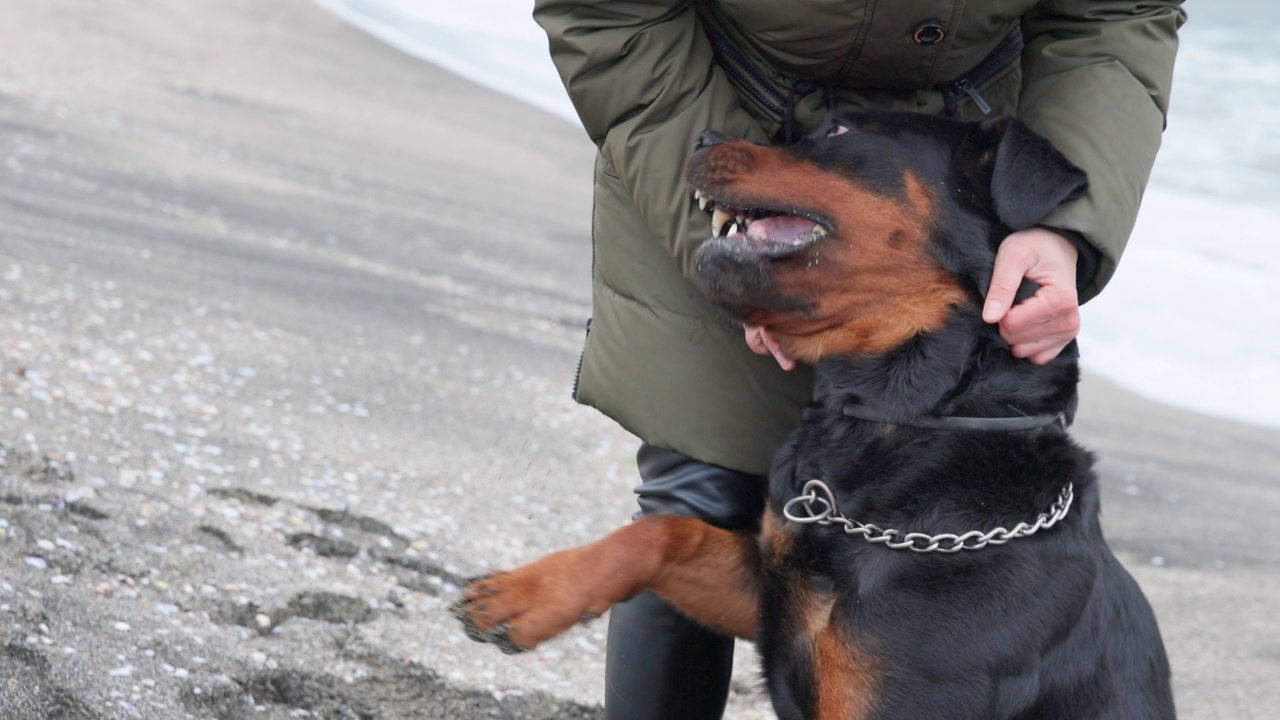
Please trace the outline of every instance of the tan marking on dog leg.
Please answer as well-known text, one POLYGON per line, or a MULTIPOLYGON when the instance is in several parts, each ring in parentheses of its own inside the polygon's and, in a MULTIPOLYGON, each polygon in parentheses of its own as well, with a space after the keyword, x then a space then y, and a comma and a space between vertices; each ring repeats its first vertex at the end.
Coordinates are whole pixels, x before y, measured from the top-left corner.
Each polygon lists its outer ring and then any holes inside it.
POLYGON ((713 629, 749 640, 753 639, 759 622, 759 557, 754 534, 728 531, 694 520, 679 518, 688 522, 668 524, 668 549, 665 559, 649 587, 690 617, 713 629))
POLYGON ((757 553, 754 535, 721 530, 695 519, 664 515, 644 517, 592 544, 548 555, 530 564, 475 581, 465 589, 458 609, 481 634, 503 626, 512 643, 526 651, 568 629, 586 617, 599 616, 614 604, 651 588, 692 617, 714 629, 752 639, 758 617, 757 553))
POLYGON ((816 589, 807 578, 795 572, 784 585, 791 623, 786 630, 797 643, 793 649, 809 653, 813 669, 812 686, 815 703, 812 711, 816 720, 859 720, 868 716, 873 707, 879 674, 873 657, 856 645, 856 639, 845 633, 835 593, 816 589))
POLYGON ((774 562, 788 554, 794 537, 794 531, 770 509, 763 514, 761 532, 759 536, 760 554, 763 562, 774 562))
POLYGON ((828 623, 814 638, 814 654, 816 709, 816 720, 862 720, 868 716, 874 706, 878 675, 873 660, 832 623, 828 623))

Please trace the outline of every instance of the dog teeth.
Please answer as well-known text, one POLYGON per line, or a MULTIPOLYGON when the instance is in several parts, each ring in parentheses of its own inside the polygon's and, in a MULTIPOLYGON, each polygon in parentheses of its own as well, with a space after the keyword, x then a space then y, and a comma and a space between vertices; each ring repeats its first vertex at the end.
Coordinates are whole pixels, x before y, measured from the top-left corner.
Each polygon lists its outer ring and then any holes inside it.
POLYGON ((708 198, 699 194, 697 198, 700 210, 706 210, 709 202, 708 198))
POLYGON ((727 235, 731 237, 739 234, 739 224, 735 221, 730 227, 727 235))
POLYGON ((824 238, 829 233, 826 229, 817 225, 814 229, 801 234, 794 240, 792 244, 797 246, 815 242, 824 238))
POLYGON ((729 213, 719 208, 714 208, 712 216, 712 221, 713 237, 717 237, 721 236, 722 232, 726 225, 732 219, 729 213))

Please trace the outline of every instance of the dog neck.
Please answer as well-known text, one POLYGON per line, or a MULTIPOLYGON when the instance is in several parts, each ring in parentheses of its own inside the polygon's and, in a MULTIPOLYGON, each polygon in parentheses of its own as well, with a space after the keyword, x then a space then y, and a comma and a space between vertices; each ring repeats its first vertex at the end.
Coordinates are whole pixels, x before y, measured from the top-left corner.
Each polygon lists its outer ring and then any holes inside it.
POLYGON ((958 309, 941 329, 918 336, 893 351, 875 356, 829 356, 817 365, 814 396, 791 443, 793 463, 774 466, 780 481, 775 494, 784 501, 794 498, 809 478, 824 479, 849 517, 890 527, 907 527, 930 532, 959 532, 978 523, 1017 523, 1035 515, 1060 491, 1064 478, 1073 481, 1081 493, 1088 485, 1089 459, 1063 430, 1072 413, 1078 375, 1074 345, 1053 361, 1039 366, 1014 358, 995 327, 983 323, 976 303, 958 309), (1062 414, 1065 422, 1052 422, 1032 428, 974 432, 959 428, 921 427, 919 420, 938 417, 1009 418, 1062 414), (921 508, 944 508, 948 522, 916 522, 921 508), (849 416, 843 411, 851 404, 864 406, 878 417, 874 421, 849 416))
POLYGON ((983 323, 976 303, 957 308, 947 323, 937 331, 919 335, 901 346, 877 356, 831 356, 817 365, 814 400, 831 413, 842 414, 844 406, 857 403, 889 424, 918 425, 921 419, 955 416, 982 418, 1004 418, 1062 414, 1069 420, 1073 410, 1078 374, 1075 344, 1069 345, 1055 360, 1040 366, 1013 357, 1007 343, 1000 337, 996 327, 983 323))

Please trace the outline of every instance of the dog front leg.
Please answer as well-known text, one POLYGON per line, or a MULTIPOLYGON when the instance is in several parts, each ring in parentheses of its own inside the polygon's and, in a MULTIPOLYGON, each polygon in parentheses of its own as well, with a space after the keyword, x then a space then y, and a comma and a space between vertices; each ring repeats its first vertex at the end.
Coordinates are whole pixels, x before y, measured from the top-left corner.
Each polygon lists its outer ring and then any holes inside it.
POLYGON ((527 565, 474 580, 464 590, 454 610, 473 640, 495 643, 506 653, 527 651, 583 621, 598 617, 614 604, 646 590, 655 591, 692 618, 716 630, 748 639, 753 638, 758 616, 758 552, 754 535, 723 530, 695 519, 669 515, 646 516, 592 544, 552 554, 527 565))

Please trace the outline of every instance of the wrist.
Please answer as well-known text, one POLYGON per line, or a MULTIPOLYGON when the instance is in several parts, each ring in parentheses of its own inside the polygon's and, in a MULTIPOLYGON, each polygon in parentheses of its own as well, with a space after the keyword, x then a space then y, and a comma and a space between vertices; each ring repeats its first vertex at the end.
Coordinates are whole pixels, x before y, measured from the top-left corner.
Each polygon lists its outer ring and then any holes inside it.
POLYGON ((1101 261, 1101 252, 1086 240, 1083 234, 1078 231, 1044 225, 1037 225, 1036 227, 1053 233, 1067 240, 1076 249, 1076 276, 1075 280, 1077 292, 1082 295, 1085 288, 1091 284, 1095 278, 1101 261))

